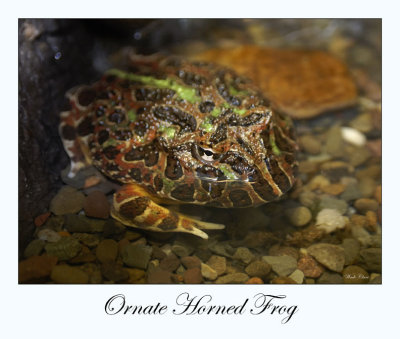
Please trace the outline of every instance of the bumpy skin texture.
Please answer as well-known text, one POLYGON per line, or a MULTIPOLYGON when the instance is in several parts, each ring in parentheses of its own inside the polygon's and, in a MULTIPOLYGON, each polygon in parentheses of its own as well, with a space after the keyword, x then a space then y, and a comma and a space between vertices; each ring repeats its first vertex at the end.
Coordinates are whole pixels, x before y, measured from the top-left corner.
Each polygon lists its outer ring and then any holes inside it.
POLYGON ((147 196, 146 207, 150 201, 188 203, 221 207, 245 207, 254 206, 274 200, 289 190, 293 184, 296 165, 294 154, 296 148, 291 121, 271 110, 268 103, 248 80, 238 76, 231 70, 203 62, 190 62, 174 57, 158 57, 135 58, 128 71, 109 70, 101 80, 90 86, 80 86, 67 93, 71 103, 71 111, 61 113, 60 133, 71 160, 71 177, 86 164, 93 164, 107 176, 123 184, 135 184, 136 188, 125 189, 115 195, 114 204, 120 220, 130 217, 145 213, 144 200, 140 201, 140 207, 124 205, 133 196, 147 196))

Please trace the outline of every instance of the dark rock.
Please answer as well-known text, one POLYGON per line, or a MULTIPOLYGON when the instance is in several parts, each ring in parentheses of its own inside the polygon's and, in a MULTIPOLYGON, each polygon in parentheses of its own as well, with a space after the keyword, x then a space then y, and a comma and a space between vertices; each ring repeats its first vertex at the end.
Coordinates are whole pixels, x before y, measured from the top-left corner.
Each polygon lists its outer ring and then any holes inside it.
POLYGON ((62 237, 58 242, 54 243, 47 243, 45 246, 45 250, 48 255, 57 257, 61 261, 68 260, 76 256, 80 251, 82 246, 79 241, 71 237, 62 237))
POLYGON ((201 263, 200 259, 195 256, 189 256, 181 258, 181 261, 183 265, 186 269, 195 268, 200 268, 201 264, 201 263))
POLYGON ((248 248, 244 247, 240 247, 236 249, 236 251, 233 256, 234 259, 237 259, 241 261, 246 264, 250 263, 253 260, 254 256, 250 250, 248 248))
POLYGON ((354 206, 359 212, 364 214, 368 211, 377 211, 379 207, 379 205, 377 201, 373 199, 365 198, 360 198, 354 202, 354 206))
POLYGON ((218 275, 221 275, 225 273, 227 267, 226 264, 226 258, 224 257, 214 255, 212 256, 211 256, 207 262, 208 265, 217 272, 218 275))
POLYGON ((65 221, 65 220, 64 216, 57 216, 53 215, 49 217, 49 218, 43 226, 43 228, 47 228, 57 232, 61 231, 64 225, 65 221))
POLYGON ((357 259, 359 254, 360 249, 360 245, 358 241, 352 238, 347 238, 345 239, 344 239, 341 245, 341 247, 343 247, 345 254, 345 265, 350 265, 356 262, 357 259))
POLYGON ((272 232, 258 231, 253 231, 255 232, 250 232, 246 235, 244 240, 243 241, 243 246, 250 248, 253 248, 264 247, 268 246, 275 241, 275 237, 272 232))
POLYGON ((369 284, 382 284, 382 277, 383 276, 379 275, 377 276, 370 281, 369 284))
POLYGON ((364 284, 369 282, 369 274, 362 268, 358 266, 353 265, 345 267, 342 273, 343 277, 343 279, 345 284, 364 284))
POLYGON ((166 253, 157 246, 153 246, 152 257, 152 259, 156 259, 160 260, 164 259, 167 255, 166 253))
POLYGON ((98 219, 92 219, 83 215, 69 214, 65 216, 65 227, 69 232, 74 233, 90 233, 103 232, 105 221, 98 219))
POLYGON ((172 273, 169 272, 158 268, 159 269, 155 269, 148 273, 147 279, 147 283, 150 284, 171 284, 172 282, 172 273))
POLYGON ((247 274, 238 272, 239 273, 233 273, 229 274, 219 277, 216 281, 217 284, 242 284, 249 280, 249 276, 247 274))
POLYGON ((176 241, 173 245, 171 249, 173 253, 174 253, 179 257, 184 257, 189 256, 192 252, 193 254, 194 249, 193 247, 187 244, 179 242, 176 241))
POLYGON ((79 212, 83 207, 84 202, 85 198, 84 194, 78 191, 74 188, 69 186, 63 186, 52 200, 50 204, 50 211, 57 215, 73 214, 79 212))
POLYGON ((343 278, 340 274, 326 271, 321 275, 317 281, 318 284, 343 284, 343 278))
POLYGON ((24 257, 27 258, 40 255, 45 245, 45 241, 44 240, 36 239, 32 241, 31 241, 25 249, 24 252, 24 257))
POLYGON ((98 260, 102 263, 110 262, 114 261, 117 257, 118 251, 118 245, 116 241, 111 239, 105 239, 101 241, 97 247, 96 252, 96 256, 98 260))
POLYGON ((202 283, 203 279, 202 275, 201 270, 199 267, 196 267, 188 269, 184 272, 183 279, 184 283, 187 284, 198 284, 202 283))
POLYGON ((89 279, 88 283, 93 284, 99 284, 103 283, 103 279, 102 277, 101 270, 98 264, 92 263, 85 263, 79 267, 80 269, 88 274, 89 278, 89 279))
POLYGON ((103 229, 103 236, 106 238, 113 238, 119 240, 124 234, 126 230, 126 227, 121 223, 113 219, 108 219, 105 223, 103 229))
POLYGON ((258 260, 251 263, 245 268, 245 272, 251 277, 256 277, 265 278, 270 273, 271 269, 271 265, 266 262, 262 260, 258 260))
POLYGON ((93 191, 85 199, 83 207, 86 215, 90 217, 105 219, 109 218, 110 212, 110 205, 104 193, 100 191, 93 191))
POLYGON ((380 248, 366 248, 368 249, 363 249, 360 251, 360 255, 367 269, 368 270, 372 272, 376 272, 380 273, 382 268, 382 249, 380 248))
POLYGON ((175 271, 180 265, 180 261, 178 257, 173 253, 170 253, 170 254, 160 261, 160 268, 163 270, 171 272, 175 271))
POLYGON ((52 256, 43 255, 41 256, 33 256, 23 261, 19 262, 18 271, 18 277, 19 283, 24 283, 35 282, 38 280, 45 278, 49 276, 53 268, 56 264, 58 260, 56 257, 52 256))
POLYGON ((129 279, 127 282, 128 284, 133 283, 145 283, 145 279, 144 279, 146 272, 143 270, 138 269, 134 268, 127 268, 125 269, 129 274, 129 279))
POLYGON ((232 257, 233 253, 234 255, 235 249, 229 244, 230 243, 226 241, 224 242, 216 242, 212 243, 209 245, 209 249, 215 254, 226 257, 232 257))
POLYGON ((80 264, 85 263, 92 262, 96 260, 96 256, 92 253, 88 247, 84 246, 82 246, 81 250, 78 255, 74 257, 68 261, 71 264, 80 264))
POLYGON ((150 259, 152 251, 152 247, 141 244, 129 244, 123 248, 121 255, 122 255, 122 259, 125 264, 130 267, 134 267, 144 269, 146 269, 150 259))
POLYGON ((109 261, 104 263, 103 263, 101 267, 101 272, 104 278, 110 281, 116 282, 116 283, 124 281, 128 279, 129 278, 129 274, 127 270, 122 267, 121 265, 114 262, 109 261))
POLYGON ((207 248, 198 248, 194 253, 194 255, 198 257, 202 262, 206 262, 212 255, 212 251, 207 248))
POLYGON ((55 282, 61 284, 84 284, 88 283, 89 279, 88 274, 79 268, 67 265, 59 265, 54 267, 51 273, 51 279, 55 282))
POLYGON ((285 255, 293 257, 296 260, 298 260, 299 256, 299 250, 293 247, 285 246, 274 245, 269 249, 268 254, 271 256, 280 256, 285 255))
POLYGON ((94 234, 84 233, 74 233, 73 232, 72 237, 78 240, 83 244, 89 247, 89 248, 93 248, 95 247, 99 244, 100 240, 98 235, 94 234))

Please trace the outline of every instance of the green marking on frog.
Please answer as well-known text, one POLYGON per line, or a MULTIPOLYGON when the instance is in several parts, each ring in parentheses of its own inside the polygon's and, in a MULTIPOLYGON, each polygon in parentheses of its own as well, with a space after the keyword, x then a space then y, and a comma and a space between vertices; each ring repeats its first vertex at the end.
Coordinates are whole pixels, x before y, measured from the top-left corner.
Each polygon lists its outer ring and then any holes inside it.
POLYGON ((125 79, 142 82, 147 85, 152 86, 159 88, 166 88, 174 90, 177 94, 178 97, 191 103, 201 102, 201 97, 198 96, 195 89, 178 84, 177 82, 171 79, 157 79, 153 77, 131 73, 124 72, 120 70, 116 69, 111 69, 106 73, 117 76, 120 78, 125 79))
POLYGON ((210 114, 212 115, 210 116, 217 117, 221 114, 221 108, 217 107, 213 107, 215 108, 212 110, 210 114))
POLYGON ((230 170, 229 169, 226 165, 221 164, 220 163, 219 168, 227 178, 232 180, 237 179, 237 176, 230 170))
MULTIPOLYGON (((243 115, 249 110, 243 109, 239 109, 232 106, 230 104, 226 102, 225 101, 222 105, 223 108, 231 109, 234 113, 239 115, 243 115)), ((215 108, 214 109, 215 111, 215 108)))
POLYGON ((167 193, 169 193, 172 189, 174 186, 174 182, 169 179, 165 178, 163 178, 162 181, 163 181, 164 191, 167 193))
POLYGON ((111 138, 107 140, 102 144, 103 149, 104 148, 105 148, 109 146, 115 146, 119 143, 114 139, 111 139, 111 138))
POLYGON ((243 109, 241 109, 233 108, 233 112, 239 115, 243 115, 249 110, 243 109))
POLYGON ((132 109, 128 111, 127 114, 128 117, 131 122, 135 121, 136 119, 136 113, 134 109, 132 109))
POLYGON ((272 150, 274 154, 279 156, 280 154, 281 156, 281 152, 280 150, 276 144, 275 139, 275 135, 272 133, 270 133, 270 135, 269 139, 272 150))
POLYGON ((203 130, 209 133, 213 132, 214 131, 216 127, 207 116, 199 127, 203 130))
POLYGON ((160 126, 158 130, 165 136, 169 139, 170 139, 174 138, 176 131, 177 130, 173 127, 164 126, 160 126))
POLYGON ((229 91, 231 94, 237 96, 235 95, 242 96, 248 96, 250 92, 242 90, 238 90, 232 86, 229 86, 229 91))

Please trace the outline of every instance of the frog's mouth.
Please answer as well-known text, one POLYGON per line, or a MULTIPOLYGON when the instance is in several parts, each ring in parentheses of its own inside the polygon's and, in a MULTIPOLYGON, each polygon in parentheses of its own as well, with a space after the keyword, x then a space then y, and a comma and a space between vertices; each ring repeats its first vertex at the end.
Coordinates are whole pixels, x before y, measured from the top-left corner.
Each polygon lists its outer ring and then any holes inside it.
POLYGON ((202 163, 209 165, 211 165, 218 161, 219 161, 223 154, 219 153, 215 153, 212 149, 204 148, 196 144, 192 144, 192 155, 198 160, 202 163))

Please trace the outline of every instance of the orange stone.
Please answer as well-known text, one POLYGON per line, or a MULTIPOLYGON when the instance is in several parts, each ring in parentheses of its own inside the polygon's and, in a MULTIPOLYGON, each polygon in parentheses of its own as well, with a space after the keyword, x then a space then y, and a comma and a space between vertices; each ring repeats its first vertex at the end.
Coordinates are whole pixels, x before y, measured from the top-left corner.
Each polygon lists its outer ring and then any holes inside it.
POLYGON ((92 187, 100 183, 102 179, 97 176, 92 176, 87 178, 86 179, 84 183, 84 187, 85 189, 91 187, 92 187))
POLYGON ((312 278, 317 278, 324 272, 324 268, 318 263, 317 263, 311 256, 307 255, 299 259, 297 267, 303 272, 305 277, 312 278))
POLYGON ((214 62, 234 69, 240 74, 253 80, 271 102, 273 107, 285 113, 294 118, 311 118, 329 110, 339 109, 356 104, 357 94, 356 86, 347 68, 340 60, 325 52, 314 50, 276 49, 250 45, 231 48, 217 48, 206 51, 195 58, 201 60, 214 62))
POLYGON ((35 226, 38 227, 42 226, 47 220, 50 217, 51 213, 52 212, 47 212, 45 213, 40 215, 35 218, 34 221, 35 226))
POLYGON ((381 185, 377 186, 377 187, 375 191, 375 194, 374 195, 376 199, 379 203, 380 205, 382 202, 382 186, 381 185))
POLYGON ((45 278, 49 276, 53 268, 56 264, 58 260, 57 257, 51 256, 43 255, 41 256, 33 256, 19 263, 18 271, 19 276, 18 277, 19 283, 25 283, 34 282, 41 279, 45 278))
POLYGON ((338 195, 342 193, 344 191, 345 187, 343 184, 339 183, 335 183, 325 186, 321 187, 321 190, 325 193, 327 193, 333 195, 338 195))
POLYGON ((246 282, 245 284, 264 284, 263 280, 261 278, 257 277, 253 277, 251 278, 247 281, 246 282))
POLYGON ((67 237, 72 235, 67 231, 59 231, 58 234, 63 237, 67 237))
POLYGON ((273 284, 297 284, 294 280, 288 277, 276 277, 270 282, 273 284))

